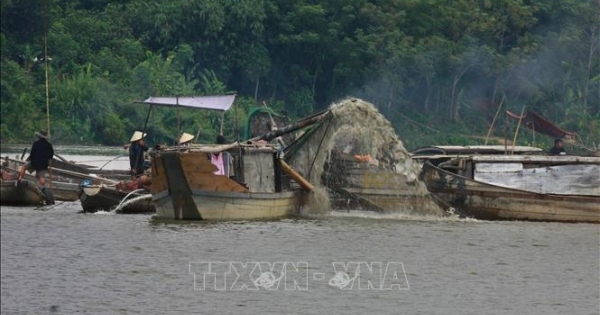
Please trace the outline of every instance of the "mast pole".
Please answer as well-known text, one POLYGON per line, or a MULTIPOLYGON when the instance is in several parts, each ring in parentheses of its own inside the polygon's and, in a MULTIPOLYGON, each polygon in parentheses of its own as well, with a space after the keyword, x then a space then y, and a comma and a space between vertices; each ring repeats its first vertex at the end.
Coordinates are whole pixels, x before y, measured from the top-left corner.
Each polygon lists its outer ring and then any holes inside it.
POLYGON ((180 118, 180 112, 178 99, 180 97, 176 96, 176 103, 177 127, 177 134, 175 137, 175 141, 176 141, 175 145, 178 145, 177 141, 181 135, 180 118))
POLYGON ((488 140, 494 127, 495 122, 501 109, 505 99, 505 94, 503 94, 503 96, 492 121, 485 139, 484 145, 487 145, 488 140))
POLYGON ((45 72, 45 80, 46 104, 47 126, 47 134, 49 138, 51 136, 50 129, 50 113, 49 92, 49 76, 48 63, 47 42, 47 32, 44 37, 44 50, 45 72))
POLYGON ((519 121, 517 126, 516 129, 513 140, 511 152, 510 154, 512 155, 514 154, 514 150, 516 143, 517 137, 519 132, 520 126, 524 117, 524 114, 526 106, 524 104, 523 107, 521 111, 519 121))

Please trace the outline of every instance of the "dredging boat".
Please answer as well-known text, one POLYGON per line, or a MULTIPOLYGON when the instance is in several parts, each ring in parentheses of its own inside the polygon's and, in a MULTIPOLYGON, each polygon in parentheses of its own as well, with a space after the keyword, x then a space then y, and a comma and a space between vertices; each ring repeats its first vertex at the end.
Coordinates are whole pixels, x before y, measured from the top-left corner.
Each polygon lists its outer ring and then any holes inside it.
POLYGON ((286 158, 294 168, 316 186, 323 187, 329 198, 331 209, 344 211, 355 210, 370 210, 381 212, 415 216, 447 216, 448 214, 433 201, 426 187, 418 178, 420 167, 410 156, 397 136, 389 121, 382 116, 372 104, 356 98, 351 98, 332 105, 322 119, 306 130, 304 134, 286 148, 286 158))
MULTIPOLYGON (((151 169, 152 183, 150 188, 157 218, 188 220, 240 220, 273 219, 294 215, 304 203, 305 191, 312 190, 312 185, 290 167, 283 159, 283 147, 281 143, 273 144, 267 142, 319 121, 324 114, 317 114, 290 125, 247 140, 243 143, 177 146, 153 151, 151 155, 151 169)), ((169 97, 151 97, 141 102, 151 106, 184 107, 225 112, 231 107, 235 99, 235 95, 219 95, 213 96, 169 97)))
POLYGON ((152 199, 156 208, 156 218, 192 220, 241 220, 274 219, 290 216, 298 212, 303 202, 303 191, 301 187, 293 184, 291 178, 284 173, 290 169, 288 165, 278 158, 278 148, 270 143, 251 143, 208 146, 193 146, 183 151, 177 148, 152 152, 152 199))
MULTIPOLYGON (((497 148, 476 148, 472 150, 488 152, 484 154, 469 152, 465 149, 445 147, 445 154, 420 156, 414 157, 424 161, 420 177, 426 184, 428 189, 442 207, 451 207, 462 216, 488 220, 517 220, 600 223, 600 161, 600 157, 568 156, 549 156, 540 154, 538 148, 532 152, 512 155, 490 154, 489 150, 496 150, 497 148), (448 154, 447 150, 460 150, 460 153, 448 154)), ((522 147, 523 152, 529 150, 522 147)))

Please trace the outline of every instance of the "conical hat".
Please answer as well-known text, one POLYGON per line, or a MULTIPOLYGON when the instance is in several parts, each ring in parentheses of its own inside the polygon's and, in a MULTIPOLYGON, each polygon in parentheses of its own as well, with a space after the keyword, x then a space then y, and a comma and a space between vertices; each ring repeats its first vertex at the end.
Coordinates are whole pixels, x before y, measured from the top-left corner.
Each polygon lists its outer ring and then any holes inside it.
POLYGON ((45 131, 38 131, 40 132, 36 132, 35 135, 41 138, 48 139, 50 138, 47 136, 47 132, 45 131))
POLYGON ((193 135, 189 134, 184 132, 180 138, 178 142, 178 144, 182 144, 190 141, 195 138, 193 135))
POLYGON ((132 136, 130 142, 138 141, 139 140, 146 136, 147 134, 145 133, 141 134, 143 133, 139 131, 135 131, 132 136))

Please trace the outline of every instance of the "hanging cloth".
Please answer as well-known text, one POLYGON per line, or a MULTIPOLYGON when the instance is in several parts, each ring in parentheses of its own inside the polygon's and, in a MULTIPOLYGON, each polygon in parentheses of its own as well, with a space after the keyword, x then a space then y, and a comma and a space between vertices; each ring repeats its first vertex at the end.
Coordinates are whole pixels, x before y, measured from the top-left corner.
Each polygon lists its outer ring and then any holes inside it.
POLYGON ((220 153, 211 155, 211 163, 217 167, 219 169, 212 174, 219 175, 225 175, 225 170, 223 160, 223 154, 222 152, 220 153))

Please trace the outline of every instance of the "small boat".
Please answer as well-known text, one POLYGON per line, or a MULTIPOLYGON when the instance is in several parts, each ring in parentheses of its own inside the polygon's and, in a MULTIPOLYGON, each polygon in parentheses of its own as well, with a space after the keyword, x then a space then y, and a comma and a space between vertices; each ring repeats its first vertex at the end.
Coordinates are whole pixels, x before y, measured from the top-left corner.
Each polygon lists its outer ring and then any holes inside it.
POLYGON ((135 189, 131 190, 119 189, 118 185, 92 184, 88 182, 83 182, 79 190, 79 197, 84 212, 91 213, 101 211, 110 211, 115 210, 119 213, 129 214, 146 213, 154 213, 155 209, 149 193, 146 189, 135 189))
MULTIPOLYGON (((97 170, 87 166, 53 159, 52 166, 46 173, 46 184, 51 190, 56 201, 75 201, 79 199, 80 189, 80 184, 83 180, 87 180, 97 184, 109 182, 114 182, 114 179, 123 177, 126 171, 122 171, 110 170, 106 171, 102 170, 97 170)), ((22 165, 26 163, 25 161, 5 157, 3 168, 15 177, 22 165)), ((23 179, 35 185, 36 181, 35 173, 26 173, 23 179)))
POLYGON ((8 179, 10 180, 0 179, 0 204, 10 206, 37 206, 42 205, 45 200, 45 196, 38 187, 34 183, 24 180, 8 179))
POLYGON ((303 193, 299 186, 293 187, 290 176, 284 174, 287 164, 277 158, 278 148, 269 144, 235 144, 231 145, 190 147, 184 151, 176 148, 158 151, 152 153, 152 198, 156 207, 156 218, 192 220, 241 220, 274 219, 290 216, 298 212, 303 202, 303 193), (224 161, 220 169, 212 163, 213 155, 224 161), (217 171, 222 171, 222 175, 213 174, 217 171))
POLYGON ((418 158, 425 160, 420 177, 441 206, 454 208, 456 212, 463 216, 487 220, 517 220, 600 223, 600 157, 564 156, 548 156, 537 154, 518 155, 474 154, 438 155, 418 158))

